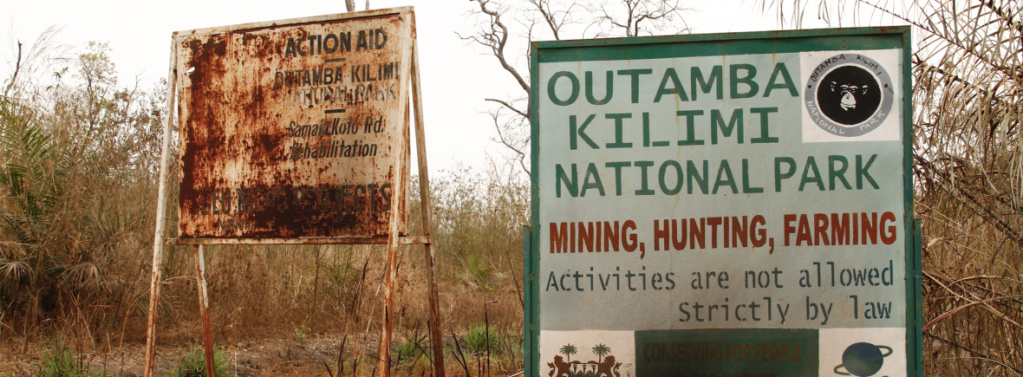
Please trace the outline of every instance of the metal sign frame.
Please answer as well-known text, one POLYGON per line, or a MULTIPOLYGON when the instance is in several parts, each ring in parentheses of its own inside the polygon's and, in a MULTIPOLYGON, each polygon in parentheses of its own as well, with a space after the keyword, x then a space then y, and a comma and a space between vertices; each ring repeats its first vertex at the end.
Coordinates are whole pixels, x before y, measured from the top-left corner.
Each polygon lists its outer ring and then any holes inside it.
MULTIPOLYGON (((170 68, 168 75, 169 93, 167 100, 168 115, 164 123, 164 137, 158 194, 157 215, 154 238, 149 311, 147 325, 147 337, 144 375, 148 377, 154 374, 157 311, 163 254, 163 247, 171 245, 194 245, 196 264, 196 274, 199 305, 208 376, 214 376, 212 326, 209 316, 209 303, 205 275, 204 245, 218 244, 225 245, 258 244, 271 245, 296 244, 387 244, 383 324, 380 352, 380 371, 385 376, 390 375, 390 347, 393 327, 394 289, 397 270, 398 248, 400 244, 424 244, 428 270, 427 274, 430 291, 429 297, 431 312, 431 337, 435 375, 444 376, 443 354, 439 308, 439 299, 435 277, 435 253, 431 243, 432 214, 430 208, 429 184, 420 85, 420 77, 413 7, 403 7, 305 18, 254 23, 173 33, 170 68), (293 38, 289 38, 284 56, 292 55, 296 57, 310 55, 316 38, 308 36, 305 27, 316 28, 325 25, 343 25, 347 22, 367 22, 379 19, 389 20, 397 24, 398 32, 390 37, 407 44, 398 48, 398 62, 385 68, 382 64, 377 74, 388 74, 387 78, 396 80, 387 93, 380 91, 379 95, 396 99, 396 107, 389 110, 398 119, 385 119, 392 122, 389 133, 393 135, 388 144, 380 148, 391 152, 386 163, 387 171, 382 174, 370 173, 389 178, 388 184, 392 187, 390 202, 382 214, 369 217, 352 216, 341 222, 331 219, 332 211, 324 215, 312 213, 309 217, 316 217, 322 222, 312 224, 322 231, 304 232, 301 228, 305 223, 298 224, 299 229, 290 229, 288 233, 276 232, 275 221, 263 222, 262 232, 224 231, 222 226, 213 230, 199 231, 200 237, 188 234, 180 238, 164 238, 166 224, 167 188, 169 173, 171 125, 175 113, 186 119, 189 115, 188 103, 180 104, 179 78, 198 71, 194 58, 190 67, 181 66, 180 47, 194 37, 206 38, 206 45, 195 39, 189 46, 193 55, 214 52, 215 57, 206 56, 207 63, 222 65, 225 53, 233 52, 232 48, 274 49, 264 33, 283 28, 297 28, 300 39, 293 48, 293 38), (414 104, 418 164, 419 168, 423 223, 423 236, 407 236, 407 181, 409 177, 409 136, 410 128, 409 103, 410 97, 414 104), (377 224, 359 228, 359 221, 369 221, 377 224), (300 51, 303 39, 310 38, 306 50, 300 51), (333 230, 339 225, 345 227, 340 233, 333 230), (263 38, 253 44, 247 41, 263 38), (355 224, 351 232, 347 226, 355 224), (352 217, 358 218, 354 223, 352 217)), ((245 131, 244 127, 255 128, 280 123, 281 111, 274 116, 272 107, 268 112, 265 97, 258 86, 258 80, 273 83, 276 78, 270 68, 258 69, 259 64, 274 61, 274 56, 262 56, 254 61, 242 56, 233 62, 241 66, 247 63, 257 65, 256 76, 264 73, 265 77, 256 77, 258 94, 233 98, 259 110, 247 109, 240 113, 229 107, 231 103, 223 103, 225 98, 235 94, 228 92, 213 92, 216 97, 212 102, 201 105, 199 110, 208 113, 206 118, 189 123, 193 130, 197 126, 204 130, 233 127, 245 131), (236 117, 249 117, 253 125, 239 124, 236 117), (221 124, 209 124, 211 119, 216 119, 221 124)), ((263 180, 271 179, 275 176, 247 163, 255 159, 250 151, 262 152, 264 161, 268 155, 284 158, 285 164, 292 165, 289 173, 294 173, 295 159, 282 152, 285 148, 282 141, 270 142, 261 139, 258 143, 247 143, 248 149, 242 148, 242 153, 230 152, 227 163, 222 163, 210 170, 236 178, 233 174, 240 169, 252 176, 263 176, 263 180)), ((329 162, 306 170, 319 170, 319 174, 294 181, 299 184, 312 185, 334 178, 338 187, 333 188, 332 197, 316 198, 322 201, 336 200, 330 207, 336 210, 346 204, 342 186, 348 188, 353 187, 345 180, 352 175, 358 175, 357 167, 350 167, 351 171, 335 173, 338 168, 347 168, 344 164, 336 165, 329 162)), ((358 48, 369 49, 384 46, 387 37, 380 34, 380 29, 356 31, 358 40, 349 42, 358 48)), ((196 167, 195 151, 185 152, 190 146, 188 136, 183 132, 181 164, 196 167)), ((231 69, 221 66, 215 71, 218 76, 211 79, 226 82, 239 81, 231 69)), ((280 195, 271 197, 264 189, 253 196, 265 209, 275 206, 272 200, 278 199, 280 195)), ((343 75, 361 76, 361 80, 379 79, 361 68, 352 68, 343 75)), ((325 60, 338 66, 335 78, 342 80, 341 68, 349 68, 345 63, 345 57, 325 60)), ((325 41, 332 38, 336 51, 341 51, 342 36, 331 34, 319 41, 321 50, 325 41)), ((359 93, 349 93, 346 104, 355 104, 356 109, 370 97, 358 97, 359 93)), ((299 157, 340 157, 329 149, 338 149, 336 145, 329 145, 324 149, 328 154, 318 153, 308 156, 311 152, 299 157)), ((234 212, 222 213, 226 215, 257 217, 251 215, 261 209, 244 211, 239 203, 234 212)), ((209 86, 210 77, 200 74, 192 84, 209 86)), ((194 176, 182 182, 183 189, 195 191, 196 187, 191 186, 196 180, 194 176)), ((328 114, 344 113, 347 109, 343 108, 313 109, 328 114)), ((195 230, 194 223, 183 222, 178 231, 195 230)), ((291 203, 298 203, 302 193, 296 191, 293 198, 286 198, 291 203)), ((203 206, 216 208, 215 199, 207 199, 203 206)), ((241 203, 241 195, 246 189, 239 188, 236 200, 241 203)), ((217 212, 199 210, 199 215, 217 214, 217 212)), ((350 198, 350 207, 356 205, 356 198, 350 198)), ((375 120, 377 125, 384 120, 381 116, 375 120)), ((199 162, 209 164, 210 156, 206 156, 206 160, 199 162)), ((280 171, 270 171, 275 174, 280 177, 280 171)), ((367 129, 374 123, 368 120, 367 129)), ((382 193, 384 187, 375 187, 382 193)), ((308 70, 303 79, 308 80, 308 70)), ((270 165, 282 163, 270 161, 270 165)), ((277 46, 280 51, 286 47, 277 46)), ((192 208, 196 205, 193 197, 192 208)), ((328 51, 331 45, 327 41, 328 51)), ((265 55, 268 51, 259 51, 265 55)), ((191 96, 186 92, 186 99, 191 96)), ((237 55, 245 55, 244 51, 237 55)), ((322 77, 327 75, 321 71, 322 77)), ((179 209, 188 208, 183 205, 179 209)), ((283 73, 277 76, 285 77, 283 73)), ((247 183, 242 179, 241 184, 247 183)))
POLYGON ((538 42, 531 43, 532 225, 523 228, 525 276, 525 376, 585 372, 611 376, 622 365, 634 374, 692 375, 753 372, 769 373, 784 361, 758 362, 748 357, 758 344, 812 348, 813 352, 777 373, 807 375, 872 375, 897 348, 905 375, 923 376, 919 222, 913 218, 911 43, 910 27, 884 27, 538 42), (898 338, 896 346, 865 342, 835 347, 835 336, 883 331, 855 323, 869 320, 857 287, 802 281, 802 273, 823 275, 805 266, 778 266, 771 258, 811 263, 796 253, 834 255, 839 248, 884 256, 884 266, 869 269, 870 257, 861 258, 868 285, 885 283, 889 314, 883 339, 898 338), (834 216, 835 208, 879 215, 889 227, 882 241, 855 240, 832 244, 812 240, 818 234, 800 227, 816 225, 813 211, 834 216), (820 93, 844 90, 830 75, 843 65, 869 74, 878 89, 888 90, 878 98, 856 97, 873 112, 847 120, 830 107, 855 110, 855 102, 820 93), (794 291, 835 300, 837 325, 813 325, 802 315, 803 303, 793 299, 794 291), (789 323, 774 312, 774 324, 748 322, 750 296, 772 297, 776 301, 753 306, 790 304, 789 323), (702 243, 674 245, 667 235, 669 218, 700 227, 702 243), (850 183, 831 176, 847 170, 879 178, 893 198, 874 201, 887 204, 841 204, 846 201, 870 202, 878 184, 866 178, 850 183), (864 147, 869 152, 862 160, 825 157, 819 169, 793 166, 830 151, 847 152, 864 147), (734 226, 763 230, 768 237, 741 241, 716 236, 732 220, 734 226), (627 274, 642 280, 643 287, 609 288, 612 277, 626 282, 627 274), (717 322, 708 319, 708 304, 697 315, 692 300, 714 300, 717 322), (843 195, 808 194, 805 200, 794 195, 816 190, 817 181, 843 195), (744 274, 764 265, 775 269, 753 277, 755 294, 744 274), (598 361, 572 361, 572 354, 588 355, 591 345, 598 361), (870 153, 884 163, 870 171, 870 153), (609 348, 617 356, 625 348, 624 357, 608 361, 609 348), (712 266, 717 270, 692 270, 688 266, 712 266), (819 348, 823 341, 831 346, 826 353, 819 348), (792 232, 796 244, 784 245, 792 232), (631 323, 630 315, 648 321, 631 323), (719 164, 708 171, 707 160, 719 164))

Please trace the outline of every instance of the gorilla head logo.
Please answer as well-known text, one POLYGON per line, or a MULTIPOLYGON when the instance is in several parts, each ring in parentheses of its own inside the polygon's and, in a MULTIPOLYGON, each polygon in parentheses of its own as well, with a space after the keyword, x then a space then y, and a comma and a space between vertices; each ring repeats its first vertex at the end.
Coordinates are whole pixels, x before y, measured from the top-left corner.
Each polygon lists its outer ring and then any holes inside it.
POLYGON ((821 81, 829 84, 818 86, 816 96, 821 112, 828 118, 837 123, 850 126, 859 124, 872 117, 877 110, 881 102, 881 93, 877 79, 864 68, 854 65, 847 65, 835 69, 827 73, 821 81))

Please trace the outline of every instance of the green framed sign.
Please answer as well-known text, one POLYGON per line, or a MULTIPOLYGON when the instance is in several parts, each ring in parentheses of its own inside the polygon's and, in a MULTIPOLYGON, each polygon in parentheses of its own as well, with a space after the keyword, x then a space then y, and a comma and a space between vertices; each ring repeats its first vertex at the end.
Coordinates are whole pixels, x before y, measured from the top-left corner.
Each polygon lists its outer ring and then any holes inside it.
POLYGON ((910 27, 886 27, 568 41, 534 42, 531 47, 532 226, 525 229, 526 299, 525 330, 526 376, 885 376, 922 375, 919 243, 913 214, 910 27))

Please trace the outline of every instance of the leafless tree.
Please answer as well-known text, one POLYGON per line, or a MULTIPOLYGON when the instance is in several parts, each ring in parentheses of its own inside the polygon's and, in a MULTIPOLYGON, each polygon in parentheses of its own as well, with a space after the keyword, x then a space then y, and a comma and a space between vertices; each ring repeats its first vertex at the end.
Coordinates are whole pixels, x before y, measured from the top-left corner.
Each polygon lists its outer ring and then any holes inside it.
POLYGON ((1023 284, 1023 147, 1020 121, 1023 110, 1023 3, 1017 0, 916 0, 894 1, 864 0, 820 1, 815 4, 797 0, 762 0, 761 4, 790 25, 801 26, 807 11, 834 26, 850 22, 856 25, 910 24, 916 43, 912 57, 914 143, 915 209, 923 222, 924 334, 932 341, 924 343, 926 375, 1023 375, 1023 363, 1018 346, 1023 343, 1023 301, 1020 294, 1023 284))
POLYGON ((528 42, 535 40, 552 40, 618 37, 632 37, 644 35, 686 33, 689 29, 681 17, 687 10, 679 0, 613 0, 563 3, 549 0, 528 0, 522 3, 493 0, 478 0, 472 15, 476 22, 474 31, 460 35, 463 39, 484 49, 517 85, 516 93, 508 93, 484 99, 494 105, 489 112, 497 135, 496 141, 509 149, 522 169, 529 175, 530 116, 529 101, 528 42))

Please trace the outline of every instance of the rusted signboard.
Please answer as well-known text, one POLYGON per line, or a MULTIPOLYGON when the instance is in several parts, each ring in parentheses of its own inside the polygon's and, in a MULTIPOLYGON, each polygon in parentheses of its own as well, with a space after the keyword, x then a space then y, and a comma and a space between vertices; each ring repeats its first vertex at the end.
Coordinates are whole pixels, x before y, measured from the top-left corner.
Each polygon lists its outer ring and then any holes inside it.
POLYGON ((398 159, 408 160, 408 93, 412 43, 411 7, 390 10, 337 15, 289 21, 177 32, 174 36, 180 141, 180 175, 179 230, 182 238, 273 238, 375 236, 387 234, 391 207, 398 206, 400 234, 407 232, 404 186, 396 184, 398 159))
POLYGON ((413 8, 409 7, 249 24, 173 33, 167 112, 177 112, 180 127, 179 238, 163 240, 172 117, 165 118, 155 230, 144 376, 154 376, 157 313, 163 246, 167 244, 194 245, 207 375, 213 377, 213 339, 206 288, 203 244, 387 244, 387 256, 380 358, 381 376, 389 376, 395 286, 399 244, 424 244, 427 257, 435 376, 444 377, 439 300, 434 275, 434 253, 430 242, 431 217, 419 75, 413 8), (407 237, 406 183, 409 176, 410 96, 414 101, 424 235, 407 237))

